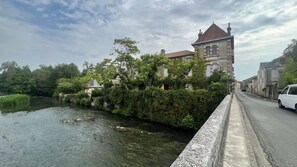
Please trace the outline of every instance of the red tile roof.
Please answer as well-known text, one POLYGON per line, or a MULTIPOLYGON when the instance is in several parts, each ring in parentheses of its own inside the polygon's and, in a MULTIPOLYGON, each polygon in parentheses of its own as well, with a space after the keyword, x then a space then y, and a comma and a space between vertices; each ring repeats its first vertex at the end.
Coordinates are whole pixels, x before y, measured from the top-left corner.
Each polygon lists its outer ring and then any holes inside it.
POLYGON ((182 50, 184 51, 180 51, 171 53, 165 54, 165 57, 170 58, 168 59, 173 58, 188 56, 193 56, 194 54, 194 52, 186 50, 182 50))
POLYGON ((229 35, 223 30, 215 24, 213 23, 197 40, 195 43, 206 41, 208 41, 221 38, 228 37, 229 35))

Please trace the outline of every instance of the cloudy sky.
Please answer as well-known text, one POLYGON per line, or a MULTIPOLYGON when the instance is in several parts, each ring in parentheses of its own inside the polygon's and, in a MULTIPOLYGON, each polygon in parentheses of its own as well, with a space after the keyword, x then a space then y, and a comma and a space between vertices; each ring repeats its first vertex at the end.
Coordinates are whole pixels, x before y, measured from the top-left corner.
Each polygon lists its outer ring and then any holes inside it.
POLYGON ((139 42, 139 47, 141 54, 158 52, 163 48, 168 53, 183 50, 194 50, 191 44, 196 40, 199 29, 206 30, 213 22, 225 30, 229 21, 231 23, 232 33, 235 38, 235 76, 239 81, 257 74, 260 62, 269 61, 280 56, 285 48, 293 38, 297 38, 297 0, 226 0, 222 1, 212 0, 151 0, 147 1, 141 0, 0 0, 0 63, 15 60, 20 66, 29 65, 32 70, 38 68, 40 64, 51 65, 74 62, 81 69, 84 61, 97 63, 106 58, 112 58, 110 54, 113 46, 113 39, 128 37, 139 42))

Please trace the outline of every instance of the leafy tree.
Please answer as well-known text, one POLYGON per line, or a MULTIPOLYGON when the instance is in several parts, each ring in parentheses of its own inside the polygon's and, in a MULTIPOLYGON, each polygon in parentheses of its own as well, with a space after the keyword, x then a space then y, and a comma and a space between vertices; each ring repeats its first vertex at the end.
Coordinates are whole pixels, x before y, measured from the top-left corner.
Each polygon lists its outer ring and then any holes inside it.
POLYGON ((1 69, 2 73, 0 79, 0 84, 1 82, 0 89, 1 90, 7 93, 22 93, 29 94, 34 86, 34 79, 33 81, 32 76, 29 66, 19 67, 16 62, 12 61, 14 62, 5 62, 1 65, 1 69))
POLYGON ((140 52, 137 46, 137 42, 129 38, 125 38, 123 39, 115 39, 114 42, 115 47, 114 47, 112 55, 116 56, 116 57, 113 63, 115 66, 117 70, 117 75, 119 76, 121 80, 121 84, 127 89, 131 89, 130 81, 135 75, 135 60, 134 56, 140 52))
POLYGON ((283 73, 281 74, 280 81, 280 87, 285 87, 287 85, 297 83, 297 63, 292 57, 288 57, 286 61, 284 66, 285 66, 283 73))
POLYGON ((55 83, 56 81, 51 80, 51 77, 53 69, 52 66, 49 66, 41 65, 39 69, 37 69, 32 72, 32 76, 35 83, 34 88, 32 91, 32 92, 34 95, 43 96, 51 96, 55 87, 55 83))
POLYGON ((206 65, 205 60, 201 58, 198 56, 194 56, 194 61, 196 62, 193 67, 192 70, 193 76, 189 78, 188 82, 192 84, 193 88, 196 89, 207 88, 206 73, 206 65))
POLYGON ((83 76, 87 73, 89 72, 93 72, 95 69, 95 65, 86 61, 84 61, 83 66, 84 68, 82 72, 82 76, 83 76))
POLYGON ((108 82, 112 79, 114 79, 117 73, 117 70, 114 64, 111 59, 105 59, 101 62, 96 64, 98 65, 95 66, 95 71, 101 75, 103 79, 104 82, 108 82))
POLYGON ((147 87, 157 86, 159 79, 157 73, 160 68, 161 67, 168 64, 169 63, 169 59, 168 59, 162 54, 157 54, 149 55, 151 54, 147 54, 142 56, 141 57, 141 58, 137 60, 138 72, 139 73, 136 77, 136 80, 141 84, 139 85, 149 86, 147 87))
POLYGON ((54 67, 52 75, 56 80, 60 78, 69 78, 76 77, 80 76, 80 72, 77 66, 73 63, 69 64, 59 64, 54 67))
POLYGON ((297 61, 297 41, 296 39, 292 39, 292 40, 291 42, 283 52, 283 56, 284 55, 287 57, 291 56, 294 60, 296 63, 297 61))

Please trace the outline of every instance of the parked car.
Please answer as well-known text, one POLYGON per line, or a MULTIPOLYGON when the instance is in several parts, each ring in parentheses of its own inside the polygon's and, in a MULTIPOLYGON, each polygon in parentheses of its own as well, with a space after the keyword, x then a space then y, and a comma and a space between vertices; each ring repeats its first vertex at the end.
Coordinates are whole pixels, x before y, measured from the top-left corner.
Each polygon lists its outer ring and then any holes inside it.
POLYGON ((297 84, 292 84, 294 85, 289 85, 284 89, 283 89, 279 95, 278 100, 278 106, 281 108, 289 108, 293 109, 297 111, 297 84))

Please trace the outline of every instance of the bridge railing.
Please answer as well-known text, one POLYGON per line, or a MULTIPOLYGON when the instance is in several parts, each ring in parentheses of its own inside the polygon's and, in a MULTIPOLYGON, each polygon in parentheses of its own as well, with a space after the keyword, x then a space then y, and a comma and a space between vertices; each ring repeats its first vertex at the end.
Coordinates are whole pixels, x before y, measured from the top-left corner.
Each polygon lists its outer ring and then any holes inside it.
POLYGON ((224 130, 227 124, 228 115, 229 115, 231 101, 232 99, 232 95, 227 95, 215 110, 209 118, 195 135, 193 138, 178 157, 173 163, 170 167, 185 167, 189 166, 202 167, 218 166, 219 161, 221 152, 223 135, 224 135, 224 130))

